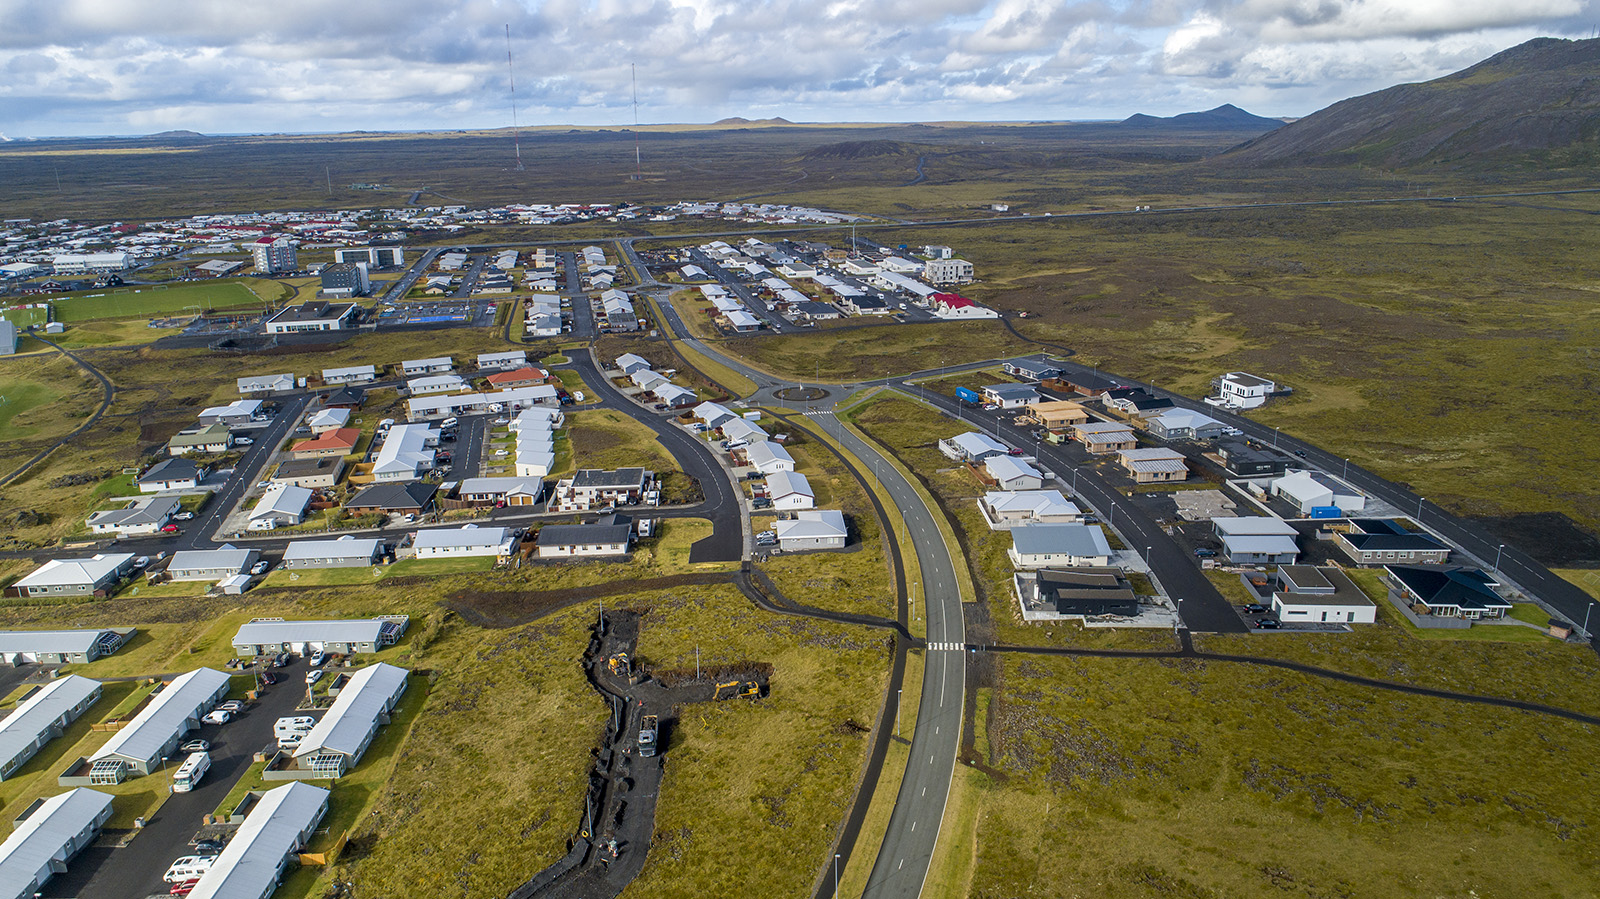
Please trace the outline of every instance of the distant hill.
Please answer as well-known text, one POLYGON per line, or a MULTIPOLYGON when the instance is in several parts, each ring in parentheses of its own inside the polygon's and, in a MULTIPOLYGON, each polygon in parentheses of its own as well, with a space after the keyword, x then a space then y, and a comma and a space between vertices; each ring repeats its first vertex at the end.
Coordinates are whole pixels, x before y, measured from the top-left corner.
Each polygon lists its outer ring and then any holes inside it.
POLYGON ((1231 166, 1362 163, 1400 168, 1425 164, 1467 166, 1497 163, 1513 156, 1550 151, 1586 156, 1600 149, 1600 40, 1576 41, 1544 38, 1528 41, 1459 72, 1432 81, 1400 85, 1338 103, 1246 143, 1213 160, 1231 166))
POLYGON ((907 147, 897 141, 885 140, 871 140, 867 141, 849 141, 818 146, 804 154, 804 158, 811 159, 833 158, 854 159, 888 156, 906 155, 911 152, 907 147))
POLYGON ((732 127, 755 126, 771 126, 792 125, 793 123, 781 117, 777 117, 755 120, 751 120, 741 117, 730 117, 713 122, 714 126, 732 127))
POLYGON ((1179 128, 1185 129, 1266 131, 1283 127, 1285 121, 1254 115, 1229 103, 1207 111, 1186 113, 1170 117, 1159 117, 1136 113, 1120 123, 1125 126, 1179 128))
POLYGON ((170 130, 162 132, 146 135, 142 139, 164 141, 204 139, 206 135, 188 130, 170 130))

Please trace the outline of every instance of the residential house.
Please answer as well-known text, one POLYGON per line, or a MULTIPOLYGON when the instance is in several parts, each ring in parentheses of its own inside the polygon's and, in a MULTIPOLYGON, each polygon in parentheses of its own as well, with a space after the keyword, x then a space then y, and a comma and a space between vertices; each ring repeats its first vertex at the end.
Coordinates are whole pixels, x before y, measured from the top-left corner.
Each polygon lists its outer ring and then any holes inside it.
POLYGON ((284 374, 237 378, 236 383, 238 392, 242 394, 270 393, 291 391, 296 388, 296 378, 291 374, 284 374))
POLYGON ((111 819, 113 797, 107 793, 81 787, 37 801, 16 816, 15 828, 0 846, 0 894, 9 899, 28 899, 43 895, 43 888, 54 876, 68 871, 68 864, 82 851, 97 841, 105 824, 111 819))
POLYGON ((90 763, 105 762, 114 783, 130 774, 149 775, 170 758, 185 735, 199 727, 200 719, 228 694, 232 680, 227 673, 208 668, 200 668, 174 678, 152 696, 139 713, 90 756, 90 763))
POLYGON ((208 474, 207 469, 185 458, 180 457, 176 458, 169 457, 153 465, 137 478, 137 486, 141 492, 159 492, 177 490, 196 489, 208 474))
POLYGON ((633 534, 633 522, 628 516, 609 514, 592 523, 573 525, 561 525, 549 524, 542 526, 536 539, 537 553, 539 558, 567 558, 615 556, 626 555, 633 534))
MULTIPOLYGON (((0 663, 12 666, 31 663, 48 664, 85 664, 112 654, 134 635, 135 629, 90 629, 51 631, 14 631, 0 632, 0 663)), ((12 594, 9 587, 7 595, 37 595, 22 593, 12 594)), ((128 557, 130 569, 132 558, 131 553, 128 557)))
POLYGON ((1072 524, 1031 524, 1012 528, 1013 547, 1007 553, 1015 567, 1028 569, 1094 566, 1109 566, 1112 553, 1102 528, 1096 525, 1072 524))
POLYGON ((1076 373, 1064 371, 1052 379, 1052 386, 1081 395, 1092 397, 1099 396, 1109 390, 1122 387, 1121 382, 1093 371, 1076 373))
POLYGON ((983 464, 988 475, 1001 490, 1036 490, 1043 486, 1043 474, 1028 463, 1008 455, 988 457, 983 464))
POLYGON ((1213 381, 1212 386, 1218 390, 1216 396, 1206 398, 1207 403, 1227 408, 1246 409, 1259 407, 1265 403, 1268 396, 1276 390, 1276 385, 1273 381, 1244 372, 1235 371, 1228 373, 1213 381))
POLYGON ((1146 418, 1146 425, 1153 435, 1164 440, 1186 440, 1207 441, 1221 438, 1227 425, 1203 413, 1191 410, 1174 408, 1146 418))
POLYGON ((311 540, 297 540, 289 542, 283 557, 281 567, 288 569, 366 567, 374 564, 385 553, 383 540, 356 538, 348 535, 335 539, 311 540))
POLYGON ((1133 448, 1118 451, 1119 461, 1138 484, 1182 481, 1188 478, 1187 462, 1181 453, 1166 448, 1133 448))
POLYGON ((664 376, 650 369, 635 370, 628 378, 632 384, 642 392, 651 392, 659 386, 668 382, 664 376))
POLYGON ((1083 513, 1057 489, 1032 489, 1017 491, 990 491, 979 499, 980 510, 992 530, 1005 529, 1034 524, 1055 524, 1078 523, 1083 513))
POLYGON ((540 477, 521 476, 517 477, 481 477, 464 479, 457 487, 457 500, 467 504, 483 505, 530 506, 537 505, 544 493, 544 482, 540 477))
POLYGON ((1015 359, 1004 363, 1002 368, 1008 375, 1034 381, 1039 381, 1056 377, 1061 371, 1060 367, 1051 363, 1028 359, 1015 359))
POLYGON ((767 440, 769 436, 765 430, 743 418, 736 418, 724 423, 719 430, 725 440, 730 442, 743 441, 747 443, 767 440))
POLYGON ((351 410, 340 408, 324 408, 313 413, 306 419, 306 424, 314 434, 319 435, 328 431, 347 427, 351 414, 351 410))
MULTIPOLYGON (((355 328, 359 307, 353 303, 331 303, 321 300, 315 300, 292 306, 288 306, 271 316, 266 323, 266 332, 270 334, 347 330, 355 328)), ((322 277, 325 291, 327 291, 328 269, 324 268, 322 277)))
POLYGON ((627 377, 638 371, 651 369, 652 365, 649 361, 633 353, 628 353, 616 358, 614 365, 627 377))
POLYGON ((219 423, 232 426, 241 426, 249 424, 259 416, 263 401, 240 399, 224 406, 208 407, 202 410, 198 417, 200 425, 209 425, 219 423))
POLYGON ((1089 420, 1089 414, 1080 403, 1069 401, 1051 401, 1039 400, 1027 404, 1027 419, 1050 430, 1064 430, 1073 426, 1085 423, 1089 420))
POLYGON ((1427 615, 1473 620, 1502 618, 1511 612, 1512 604, 1495 591, 1496 582, 1482 570, 1467 568, 1428 568, 1400 565, 1390 565, 1385 567, 1391 600, 1427 615))
POLYGON ((460 393, 470 390, 470 386, 463 377, 452 374, 443 374, 425 376, 407 380, 406 389, 411 396, 420 396, 444 393, 460 393))
POLYGON ((326 489, 334 487, 338 482, 346 464, 341 455, 329 458, 293 459, 281 462, 269 479, 270 483, 278 483, 312 489, 326 489))
POLYGON ((408 378, 434 374, 443 374, 452 372, 455 368, 451 356, 402 361, 401 366, 403 375, 408 378))
POLYGON ((391 714, 406 690, 408 672, 404 669, 379 662, 357 671, 343 687, 333 704, 312 729, 293 750, 292 774, 307 778, 336 779, 348 773, 357 765, 382 725, 389 723, 391 714))
POLYGON ((352 514, 404 514, 421 515, 433 509, 436 487, 416 480, 403 483, 380 483, 367 486, 353 496, 346 504, 345 509, 352 514))
POLYGON ((1256 516, 1214 518, 1214 531, 1222 542, 1224 558, 1235 564, 1294 564, 1298 558, 1297 531, 1291 525, 1277 518, 1256 516))
POLYGON ((670 383, 657 385, 653 392, 657 400, 671 409, 681 409, 695 404, 698 400, 697 394, 692 390, 670 383))
POLYGON ((1307 565, 1283 565, 1278 568, 1275 578, 1279 587, 1273 593, 1272 608, 1279 620, 1286 624, 1303 623, 1375 623, 1376 605, 1337 568, 1319 568, 1307 565))
POLYGON ((326 407, 333 408, 342 408, 352 410, 359 409, 364 401, 365 393, 362 389, 346 385, 323 396, 323 402, 326 407))
POLYGON ((405 424, 392 427, 387 434, 374 459, 372 474, 376 481, 411 480, 419 477, 421 472, 432 469, 435 455, 434 447, 438 445, 439 431, 424 424, 405 424))
POLYGON ((327 814, 329 791, 300 781, 263 792, 231 839, 189 893, 190 899, 264 899, 274 892, 291 862, 297 860, 299 851, 309 842, 327 814))
POLYGON ((1047 569, 1017 571, 1013 576, 1013 584, 1026 619, 1033 620, 1066 617, 1135 617, 1139 611, 1138 598, 1119 570, 1112 568, 1081 567, 1069 570, 1047 569), (1038 611, 1052 613, 1048 615, 1037 615, 1038 611))
POLYGON ((977 464, 993 456, 1002 456, 1007 454, 1009 448, 986 435, 974 431, 943 439, 939 443, 940 451, 948 457, 957 460, 977 464))
POLYGON ((477 367, 479 371, 487 371, 508 370, 521 368, 527 365, 527 351, 506 351, 495 353, 482 353, 477 356, 477 367))
POLYGON ((86 521, 91 532, 98 534, 112 533, 125 536, 157 534, 181 508, 180 501, 177 497, 165 496, 155 496, 136 499, 129 502, 123 508, 92 513, 86 521))
POLYGON ((356 384, 374 381, 377 377, 377 368, 372 365, 327 369, 322 370, 322 379, 325 384, 356 384))
POLYGON ((135 554, 130 553, 99 554, 86 558, 52 559, 4 589, 4 595, 11 597, 36 597, 82 595, 101 595, 119 582, 134 569, 135 554))
POLYGON ((547 383, 486 393, 476 392, 414 396, 406 401, 410 418, 416 420, 436 416, 451 416, 469 412, 484 412, 489 411, 514 413, 523 409, 538 406, 555 407, 559 405, 559 394, 555 386, 547 383))
POLYGON ((471 524, 453 528, 430 528, 419 530, 413 544, 416 558, 423 559, 478 557, 493 557, 499 559, 509 559, 515 552, 521 538, 512 529, 500 527, 479 527, 471 524))
POLYGON ((1137 441, 1131 428, 1122 424, 1111 422, 1092 422, 1072 427, 1073 437, 1082 444, 1089 454, 1100 455, 1136 448, 1137 441))
POLYGON ((492 389, 505 389, 538 385, 547 382, 548 374, 545 370, 529 366, 525 366, 516 369, 505 371, 497 371, 488 375, 487 382, 492 389))
POLYGON ((338 428, 322 432, 316 437, 296 441, 290 448, 293 458, 297 460, 309 460, 344 457, 353 453, 361 438, 361 430, 354 428, 338 428))
POLYGON ((248 528, 256 530, 269 530, 282 526, 289 526, 301 523, 304 513, 314 494, 311 489, 285 484, 270 484, 250 514, 248 528))
POLYGON ((1303 514, 1312 514, 1314 509, 1335 508, 1345 515, 1363 510, 1367 499, 1354 488, 1324 473, 1305 470, 1295 470, 1271 482, 1271 494, 1285 500, 1296 507, 1303 514))
POLYGON ((1228 473, 1240 478, 1279 477, 1285 473, 1290 462, 1289 456, 1252 445, 1242 438, 1224 438, 1217 443, 1216 452, 1228 473))
POLYGON ((1174 404, 1170 399, 1160 398, 1142 388, 1123 387, 1111 389, 1102 393, 1100 397, 1103 404, 1108 410, 1115 410, 1129 417, 1152 414, 1174 408, 1174 404))
POLYGON ((995 384, 982 387, 982 395, 987 402, 996 404, 1003 409, 1017 409, 1039 401, 1040 397, 1036 389, 1030 385, 1018 384, 995 384))
MULTIPOLYGON (((102 696, 101 682, 70 673, 33 690, 0 724, 0 780, 11 777, 49 742, 62 735, 66 728, 102 696)), ((5 882, 4 852, 0 850, 0 885, 5 882)), ((5 895, 1 885, 0 896, 5 895)))
POLYGON ((742 450, 748 465, 761 473, 769 475, 780 472, 793 472, 795 468, 795 461, 785 448, 773 441, 758 441, 750 444, 742 450))
POLYGON ((216 581, 247 572, 260 559, 260 551, 256 549, 239 549, 229 544, 223 544, 220 548, 209 550, 181 550, 173 553, 165 570, 166 577, 175 581, 216 581))
POLYGON ((807 510, 796 512, 794 518, 776 521, 773 526, 780 550, 784 552, 799 552, 823 549, 841 549, 846 546, 848 538, 848 528, 842 512, 838 510, 807 510))
POLYGON ((584 511, 609 506, 633 505, 641 502, 654 481, 654 473, 642 468, 623 468, 612 471, 593 469, 580 469, 572 478, 559 481, 548 508, 551 512, 584 511))
POLYGON ((690 414, 711 429, 719 429, 723 424, 740 417, 728 409, 716 403, 710 402, 703 402, 693 408, 690 414))
MULTIPOLYGON (((409 624, 409 618, 404 615, 386 615, 364 619, 304 620, 286 620, 279 618, 255 618, 240 626, 232 640, 233 651, 243 658, 287 652, 308 655, 318 652, 353 654, 377 652, 398 642, 409 624)), ((339 541, 298 541, 294 543, 371 543, 342 537, 339 541)))
POLYGON ((1442 565, 1449 561, 1451 548, 1430 534, 1408 530, 1392 519, 1351 519, 1347 530, 1334 529, 1333 542, 1358 565, 1421 564, 1442 565))
POLYGON ((169 456, 180 456, 193 453, 219 454, 228 451, 232 444, 232 436, 228 425, 215 423, 193 430, 188 430, 181 432, 170 439, 167 446, 169 456))
POLYGON ((767 495, 773 509, 780 511, 789 511, 814 508, 815 502, 814 494, 806 476, 795 471, 779 471, 768 476, 766 480, 767 495))

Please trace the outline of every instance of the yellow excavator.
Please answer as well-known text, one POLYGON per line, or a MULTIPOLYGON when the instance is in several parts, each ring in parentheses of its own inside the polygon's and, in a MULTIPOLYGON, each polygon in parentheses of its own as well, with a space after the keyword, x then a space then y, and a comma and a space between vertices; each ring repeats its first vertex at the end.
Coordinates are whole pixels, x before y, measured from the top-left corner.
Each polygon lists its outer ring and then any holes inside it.
POLYGON ((607 667, 610 673, 618 677, 627 678, 630 674, 630 660, 627 652, 619 651, 607 659, 607 667))
POLYGON ((735 680, 716 684, 713 700, 717 701, 739 697, 760 698, 760 686, 758 682, 752 680, 748 681, 735 680))

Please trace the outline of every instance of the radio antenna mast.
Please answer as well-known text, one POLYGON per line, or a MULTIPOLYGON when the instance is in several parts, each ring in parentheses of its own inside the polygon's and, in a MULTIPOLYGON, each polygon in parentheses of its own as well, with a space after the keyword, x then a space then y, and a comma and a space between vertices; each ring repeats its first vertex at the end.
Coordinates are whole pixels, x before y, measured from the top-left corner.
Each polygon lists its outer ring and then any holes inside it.
POLYGON ((630 62, 630 70, 632 81, 632 99, 634 118, 634 129, 636 144, 636 173, 633 180, 642 180, 642 159, 640 147, 639 120, 638 110, 637 87, 636 66, 630 62))
POLYGON ((511 108, 513 120, 515 160, 514 171, 525 171, 524 166, 520 158, 520 131, 517 120, 517 115, 514 80, 514 68, 513 64, 509 28, 509 23, 505 25, 508 66, 508 81, 510 85, 511 97, 511 108))

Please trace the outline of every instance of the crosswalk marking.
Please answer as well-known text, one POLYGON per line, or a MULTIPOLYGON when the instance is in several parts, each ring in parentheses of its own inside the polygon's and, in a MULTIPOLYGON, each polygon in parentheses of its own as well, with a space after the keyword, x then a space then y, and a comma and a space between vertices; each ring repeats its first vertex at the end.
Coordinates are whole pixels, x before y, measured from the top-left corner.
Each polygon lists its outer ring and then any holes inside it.
POLYGON ((805 416, 816 417, 835 414, 832 410, 810 410, 803 413, 805 416))
POLYGON ((962 651, 965 647, 963 643, 951 642, 931 642, 927 644, 927 648, 932 651, 962 651))

